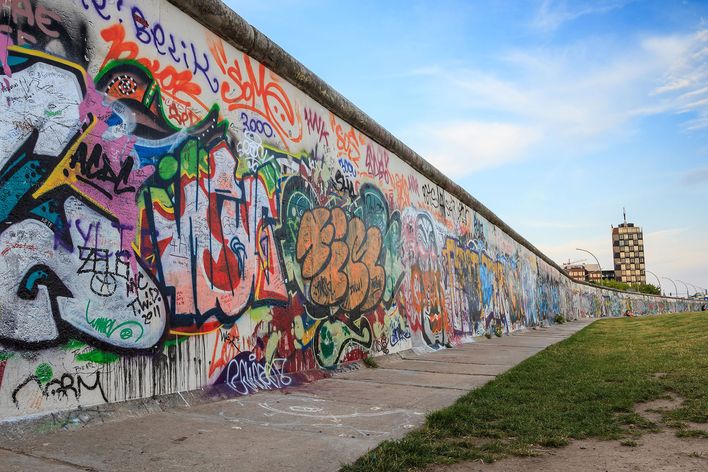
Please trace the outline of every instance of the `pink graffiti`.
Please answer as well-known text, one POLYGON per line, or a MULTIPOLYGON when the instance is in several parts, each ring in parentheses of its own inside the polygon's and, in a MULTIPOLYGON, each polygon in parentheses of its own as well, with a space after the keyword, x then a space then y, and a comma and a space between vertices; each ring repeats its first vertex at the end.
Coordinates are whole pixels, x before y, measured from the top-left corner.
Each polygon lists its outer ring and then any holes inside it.
POLYGON ((376 149, 371 145, 367 145, 366 159, 365 163, 368 171, 371 175, 379 179, 387 184, 392 181, 389 169, 389 156, 385 149, 379 147, 376 149))
MULTIPOLYGON (((13 45, 14 45, 12 39, 8 36, 4 34, 0 34, 0 60, 2 63, 3 73, 8 77, 12 77, 12 72, 9 66, 8 61, 8 48, 13 45)), ((6 81, 7 84, 7 78, 6 81)))

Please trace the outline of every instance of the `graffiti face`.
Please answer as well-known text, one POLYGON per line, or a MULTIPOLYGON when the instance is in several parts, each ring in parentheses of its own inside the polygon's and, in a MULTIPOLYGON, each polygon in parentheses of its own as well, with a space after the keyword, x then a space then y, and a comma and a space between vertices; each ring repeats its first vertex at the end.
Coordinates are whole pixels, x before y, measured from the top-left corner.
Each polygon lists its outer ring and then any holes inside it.
POLYGON ((0 419, 170 393, 219 383, 238 395, 295 384, 299 371, 336 367, 347 362, 416 347, 437 348, 501 328, 505 331, 554 320, 554 316, 618 316, 629 307, 636 313, 690 309, 689 304, 619 295, 563 282, 559 273, 404 161, 254 59, 232 47, 163 0, 70 2, 5 0, 0 7, 0 269, 0 419))

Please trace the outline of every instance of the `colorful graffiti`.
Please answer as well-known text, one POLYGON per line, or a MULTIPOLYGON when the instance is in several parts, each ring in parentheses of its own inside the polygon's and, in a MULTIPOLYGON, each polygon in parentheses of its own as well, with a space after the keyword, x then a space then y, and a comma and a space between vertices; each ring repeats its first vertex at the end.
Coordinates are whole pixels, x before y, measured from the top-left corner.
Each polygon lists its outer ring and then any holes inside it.
POLYGON ((300 373, 415 347, 438 349, 490 332, 506 332, 553 321, 555 316, 619 316, 629 308, 637 314, 690 309, 688 302, 621 294, 573 284, 527 249, 388 150, 251 57, 237 50, 163 0, 103 2, 15 1, 0 1, 0 104, 0 344, 0 419, 222 385, 238 395, 294 385, 300 373))

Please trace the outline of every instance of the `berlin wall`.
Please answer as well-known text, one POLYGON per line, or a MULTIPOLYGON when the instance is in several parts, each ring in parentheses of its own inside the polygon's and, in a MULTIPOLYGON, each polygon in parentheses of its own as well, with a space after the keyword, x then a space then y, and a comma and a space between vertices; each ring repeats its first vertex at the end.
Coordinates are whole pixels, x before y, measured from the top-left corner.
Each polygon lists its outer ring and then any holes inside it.
POLYGON ((484 207, 216 0, 193 2, 185 0, 0 0, 0 137, 0 420, 222 385, 240 395, 292 385, 300 372, 335 368, 345 363, 418 347, 445 348, 487 333, 553 323, 556 315, 575 318, 697 310, 696 302, 608 291, 570 281, 558 267, 484 207))

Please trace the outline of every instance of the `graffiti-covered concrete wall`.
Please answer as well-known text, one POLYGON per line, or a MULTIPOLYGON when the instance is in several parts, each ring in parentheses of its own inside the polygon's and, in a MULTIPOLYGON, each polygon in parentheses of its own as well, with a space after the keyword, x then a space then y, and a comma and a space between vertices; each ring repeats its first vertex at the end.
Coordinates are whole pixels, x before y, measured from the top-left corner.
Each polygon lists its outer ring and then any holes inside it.
POLYGON ((166 0, 2 0, 0 14, 0 221, 0 419, 146 397, 222 384, 241 394, 292 384, 296 372, 334 367, 346 362, 421 346, 442 347, 493 330, 508 331, 552 321, 557 313, 572 318, 688 310, 688 301, 624 294, 572 283, 553 264, 483 207, 408 150, 216 1, 194 2, 204 9, 197 20, 166 0), (213 21, 221 25, 213 31, 199 24, 213 21))

